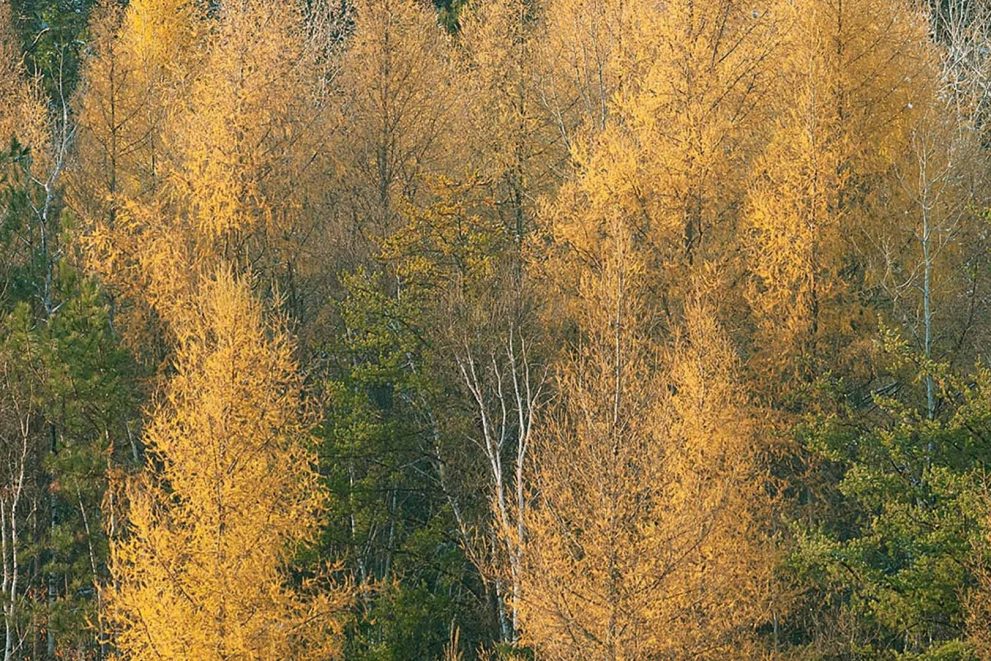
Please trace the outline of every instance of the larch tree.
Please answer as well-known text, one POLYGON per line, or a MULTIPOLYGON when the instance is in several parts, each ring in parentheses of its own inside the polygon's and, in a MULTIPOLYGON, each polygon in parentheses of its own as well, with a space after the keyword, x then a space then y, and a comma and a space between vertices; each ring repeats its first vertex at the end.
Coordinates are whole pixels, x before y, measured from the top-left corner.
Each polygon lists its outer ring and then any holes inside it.
POLYGON ((32 149, 40 158, 45 155, 49 139, 45 103, 40 87, 33 81, 29 80, 23 65, 23 58, 20 43, 11 23, 11 8, 9 0, 3 0, 0 4, 0 100, 0 149, 7 150, 14 139, 23 148, 32 149))
POLYGON ((630 231, 613 222, 607 248, 601 250, 600 268, 582 275, 578 305, 581 339, 571 355, 562 360, 555 383, 558 397, 536 428, 534 495, 527 519, 520 614, 524 639, 548 659, 723 658, 728 654, 754 654, 755 628, 768 619, 776 554, 760 526, 770 509, 757 441, 758 428, 735 374, 738 359, 701 293, 686 306, 684 330, 667 356, 655 336, 656 326, 644 302, 646 271, 630 231))
POLYGON ((541 4, 539 29, 540 38, 535 46, 537 65, 537 85, 541 109, 556 131, 560 149, 566 154, 605 127, 613 97, 620 87, 624 78, 633 73, 618 65, 621 61, 630 61, 631 54, 624 50, 632 47, 640 14, 636 4, 620 0, 549 0, 541 4))
POLYGON ((317 533, 325 497, 315 472, 311 433, 314 425, 293 357, 293 346, 282 329, 267 322, 247 283, 224 270, 205 282, 189 303, 190 314, 177 329, 175 372, 144 433, 149 459, 148 472, 126 484, 126 528, 111 546, 112 583, 105 591, 115 645, 126 658, 330 658, 339 651, 342 613, 350 599, 347 590, 331 588, 306 596, 306 587, 293 587, 285 570, 295 551, 317 533))
POLYGON ((705 261, 732 259, 736 226, 735 213, 745 190, 747 169, 760 144, 760 121, 769 81, 768 63, 774 44, 776 19, 766 6, 732 0, 704 3, 681 0, 660 5, 646 2, 628 10, 637 14, 635 26, 622 48, 615 48, 612 68, 623 72, 622 84, 613 96, 605 129, 587 145, 574 145, 575 177, 563 187, 550 211, 555 241, 580 260, 594 255, 598 235, 596 225, 618 207, 651 251, 644 253, 648 268, 655 274, 653 285, 666 291, 654 299, 669 307, 683 295, 689 279, 684 276, 705 261))
MULTIPOLYGON (((181 312, 181 303, 197 273, 208 273, 225 259, 241 268, 252 267, 258 275, 281 283, 289 294, 297 292, 295 274, 306 269, 304 247, 316 224, 314 178, 320 167, 326 128, 326 44, 319 39, 327 36, 294 4, 235 0, 224 4, 215 13, 195 19, 206 26, 195 71, 179 96, 167 102, 158 138, 169 157, 157 165, 155 195, 123 200, 110 220, 94 222, 86 238, 91 267, 130 301, 154 310, 166 323, 181 312)), ((133 28, 126 15, 117 39, 125 41, 133 28)))
POLYGON ((896 166, 910 149, 912 132, 934 101, 939 71, 933 67, 925 17, 902 0, 850 0, 842 2, 780 3, 777 8, 784 40, 774 59, 776 75, 771 107, 771 135, 752 172, 744 215, 744 245, 752 278, 748 296, 758 329, 756 353, 767 360, 766 368, 779 374, 783 363, 810 379, 818 370, 809 360, 836 355, 849 368, 866 349, 863 340, 873 329, 873 319, 861 306, 874 275, 863 246, 883 244, 897 227, 887 224, 880 210, 897 192, 896 166))
POLYGON ((399 199, 419 200, 424 174, 446 172, 449 165, 459 161, 449 130, 453 118, 458 116, 458 96, 453 93, 450 39, 443 31, 431 9, 412 0, 362 0, 354 4, 354 26, 343 57, 340 83, 346 103, 343 108, 345 120, 341 133, 342 141, 334 143, 335 169, 340 174, 343 193, 341 222, 347 224, 355 258, 367 258, 374 242, 388 236, 396 227, 399 216, 399 199))
POLYGON ((69 171, 67 196, 69 205, 83 221, 85 254, 89 270, 102 278, 115 301, 117 327, 130 345, 155 352, 154 315, 146 301, 146 282, 134 265, 152 241, 137 235, 140 225, 133 217, 153 206, 163 194, 176 161, 167 139, 167 121, 187 95, 192 72, 198 69, 204 37, 205 19, 202 6, 194 0, 137 0, 122 8, 118 2, 103 2, 95 9, 91 22, 91 51, 82 68, 82 79, 75 98, 78 113, 74 157, 69 171))
MULTIPOLYGON (((794 356, 813 354, 819 334, 820 318, 838 292, 842 234, 840 196, 848 176, 842 167, 850 149, 839 127, 838 107, 831 102, 832 88, 823 65, 810 59, 805 62, 808 68, 791 76, 792 95, 776 120, 777 126, 757 163, 744 214, 755 285, 749 296, 758 310, 759 345, 764 349, 762 354, 799 369, 794 356)), ((790 47, 814 52, 831 47, 819 32, 800 33, 793 23, 790 47)), ((795 18, 805 9, 793 8, 795 18)))
POLYGON ((91 52, 82 70, 82 85, 75 98, 78 111, 77 141, 70 188, 70 203, 89 224, 113 223, 117 211, 129 200, 146 200, 160 188, 172 160, 166 151, 165 122, 177 103, 186 93, 186 84, 200 51, 203 20, 202 9, 195 0, 137 0, 124 7, 115 2, 101 2, 91 18, 91 52))
POLYGON ((314 181, 321 172, 327 137, 334 127, 328 124, 327 59, 332 43, 320 41, 329 38, 316 18, 307 16, 302 3, 274 3, 257 0, 231 0, 220 5, 200 72, 168 127, 179 161, 172 178, 175 196, 188 215, 189 229, 223 257, 260 268, 262 263, 291 261, 313 223, 313 200, 318 199, 314 181))
POLYGON ((464 78, 469 90, 468 99, 472 105, 468 116, 472 123, 465 127, 477 144, 469 161, 483 180, 491 182, 496 203, 494 207, 520 245, 533 230, 535 200, 554 183, 552 167, 562 160, 564 154, 555 155, 552 148, 555 142, 553 128, 542 106, 538 87, 538 46, 541 33, 537 7, 523 0, 499 0, 467 7, 461 22, 459 42, 464 54, 464 78))

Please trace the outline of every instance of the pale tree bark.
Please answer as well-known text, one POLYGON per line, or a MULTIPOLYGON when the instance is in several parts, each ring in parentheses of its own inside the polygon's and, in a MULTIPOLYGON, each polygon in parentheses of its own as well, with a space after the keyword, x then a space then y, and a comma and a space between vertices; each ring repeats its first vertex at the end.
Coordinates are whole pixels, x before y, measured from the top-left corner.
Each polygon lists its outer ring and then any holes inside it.
POLYGON ((495 581, 502 634, 505 641, 515 641, 519 629, 518 614, 523 546, 528 493, 525 477, 525 469, 531 444, 535 416, 541 404, 546 371, 534 371, 525 334, 514 324, 507 329, 498 351, 494 350, 484 357, 466 340, 456 360, 464 382, 474 404, 479 436, 471 439, 482 454, 488 473, 488 487, 492 516, 491 539, 497 574, 495 581), (500 555, 504 560, 506 572, 499 572, 500 555), (505 589, 501 574, 505 574, 509 584, 505 589))
MULTIPOLYGON (((974 219, 971 212, 980 201, 976 196, 980 154, 979 139, 972 124, 951 107, 935 103, 912 130, 907 158, 899 173, 898 183, 904 200, 901 210, 904 220, 897 221, 908 229, 904 239, 895 237, 886 241, 882 251, 885 261, 882 285, 891 300, 894 313, 911 337, 924 360, 925 416, 931 421, 937 417, 939 402, 933 364, 946 357, 946 351, 940 351, 941 341, 967 330, 955 327, 964 322, 953 319, 957 298, 948 294, 964 286, 949 279, 962 277, 946 269, 946 252, 967 249, 972 240, 966 234, 974 219)), ((936 448, 931 444, 927 449, 927 466, 936 448)))
MULTIPOLYGON (((55 102, 57 110, 53 122, 52 143, 47 167, 41 174, 32 174, 31 181, 39 192, 37 202, 33 195, 29 197, 39 236, 41 257, 43 266, 41 289, 38 294, 41 303, 43 323, 48 324, 57 313, 61 304, 56 298, 55 283, 59 264, 63 256, 63 249, 59 243, 61 229, 58 222, 58 217, 61 198, 61 179, 75 134, 76 127, 72 120, 64 80, 64 46, 59 52, 59 59, 55 102)), ((57 520, 56 495, 52 489, 53 479, 50 475, 48 481, 49 533, 49 561, 54 554, 53 542, 57 520)), ((47 596, 49 609, 53 609, 58 597, 58 576, 49 571, 47 578, 47 596)), ((46 626, 46 658, 55 659, 57 655, 55 632, 53 626, 46 626)), ((53 456, 58 452, 58 431, 54 422, 49 422, 50 452, 53 456)))
POLYGON ((26 506, 27 488, 31 475, 28 469, 30 458, 30 442, 32 431, 30 411, 26 410, 21 398, 17 395, 16 377, 10 373, 9 365, 3 364, 5 410, 0 411, 5 419, 1 421, 0 444, 4 449, 3 468, 0 484, 0 563, 2 567, 2 579, 0 583, 0 602, 2 606, 4 625, 4 661, 13 661, 21 656, 20 651, 27 635, 17 627, 23 588, 22 581, 25 569, 22 565, 21 552, 24 544, 22 526, 27 520, 22 509, 26 506))
POLYGON ((928 10, 932 27, 934 40, 943 45, 942 65, 945 85, 944 92, 958 114, 971 120, 978 129, 986 131, 991 114, 991 23, 991 4, 983 0, 929 0, 928 10))

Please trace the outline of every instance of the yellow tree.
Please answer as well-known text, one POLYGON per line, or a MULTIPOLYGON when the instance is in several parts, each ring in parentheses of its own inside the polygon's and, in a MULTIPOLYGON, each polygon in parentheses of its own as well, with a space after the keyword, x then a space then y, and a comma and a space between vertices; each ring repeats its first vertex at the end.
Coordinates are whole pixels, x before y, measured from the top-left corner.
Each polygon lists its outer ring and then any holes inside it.
POLYGON ((318 40, 322 33, 312 34, 301 4, 266 2, 262 0, 231 0, 222 4, 209 40, 201 70, 168 126, 178 159, 172 179, 178 204, 185 209, 190 229, 214 250, 233 260, 251 260, 257 265, 258 253, 273 249, 262 236, 278 242, 302 233, 307 197, 316 197, 314 179, 323 169, 320 162, 328 132, 325 54, 318 40))
POLYGON ((117 647, 125 658, 267 659, 272 658, 328 658, 338 654, 342 612, 349 600, 344 589, 329 589, 310 597, 290 585, 284 569, 298 547, 312 540, 318 529, 325 495, 319 486, 311 447, 313 422, 292 355, 293 347, 283 330, 264 321, 263 312, 246 283, 223 270, 203 284, 189 304, 189 315, 176 329, 178 339, 173 376, 144 433, 150 462, 147 474, 127 484, 127 529, 111 546, 112 585, 107 588, 108 617, 117 647))
POLYGON ((757 443, 757 428, 735 373, 737 357, 701 294, 686 306, 684 329, 671 355, 664 357, 654 336, 656 326, 644 303, 646 269, 634 246, 633 235, 615 222, 597 269, 582 275, 577 318, 583 338, 558 371, 556 383, 559 399, 535 430, 535 498, 530 505, 524 545, 520 614, 524 638, 546 659, 721 658, 754 654, 754 629, 768 618, 775 552, 762 531, 770 510, 757 443))
POLYGON ((539 32, 540 37, 535 47, 537 84, 541 109, 557 133, 556 137, 565 152, 605 127, 613 97, 624 79, 634 73, 619 63, 631 61, 632 55, 627 49, 632 48, 639 21, 644 15, 637 3, 626 0, 548 0, 541 4, 539 32))
POLYGON ((44 99, 38 86, 28 79, 24 70, 21 47, 11 22, 11 8, 8 0, 3 0, 0 4, 0 150, 7 150, 14 139, 21 147, 35 150, 37 156, 44 157, 48 138, 44 99))
MULTIPOLYGON (((205 21, 201 5, 194 0, 135 0, 122 9, 120 3, 107 1, 95 7, 91 23, 93 53, 84 62, 75 101, 78 112, 75 150, 68 177, 67 202, 84 222, 84 257, 89 269, 101 277, 115 301, 117 327, 132 347, 147 351, 154 347, 154 317, 145 296, 147 281, 133 265, 153 242, 135 219, 138 210, 152 208, 162 194, 176 161, 167 144, 167 119, 187 93, 190 76, 201 56, 205 21)), ((151 227, 163 225, 160 218, 151 227)))
POLYGON ((552 208, 554 239, 581 260, 591 258, 601 235, 599 225, 615 210, 620 210, 641 241, 651 249, 644 255, 655 286, 669 290, 655 298, 675 303, 686 291, 685 272, 706 261, 730 259, 735 249, 736 212, 745 191, 746 171, 761 142, 761 117, 768 81, 768 58, 773 49, 775 21, 765 5, 726 0, 703 3, 679 0, 661 5, 645 2, 629 9, 638 16, 622 47, 615 48, 611 70, 623 72, 603 132, 588 145, 574 144, 575 178, 565 185, 552 208))
MULTIPOLYGON (((326 131, 325 54, 319 31, 297 4, 233 0, 209 16, 197 16, 207 36, 196 43, 200 51, 194 71, 176 98, 141 100, 163 115, 158 141, 169 158, 157 162, 154 195, 129 197, 116 206, 113 217, 93 222, 86 240, 91 267, 130 303, 152 309, 167 322, 181 311, 181 303, 188 294, 191 273, 207 272, 223 260, 247 267, 269 280, 284 278, 284 291, 299 291, 293 278, 309 265, 301 255, 321 214, 315 211, 316 184, 326 131)), ((117 41, 130 43, 132 26, 126 16, 117 41)))
MULTIPOLYGON (((747 295, 757 310, 759 355, 776 362, 775 369, 797 368, 795 357, 814 354, 822 317, 833 312, 832 303, 839 294, 844 220, 840 204, 841 193, 850 175, 841 167, 849 152, 849 144, 839 129, 838 107, 830 101, 830 88, 822 68, 814 65, 793 82, 798 87, 776 121, 776 130, 756 165, 757 173, 751 184, 745 212, 747 234, 745 242, 755 283, 747 295)), ((819 35, 803 35, 801 45, 813 49, 828 48, 819 35)))
POLYGON ((897 165, 910 150, 911 135, 935 100, 939 75, 928 40, 926 19, 902 0, 849 0, 842 2, 807 1, 779 3, 783 42, 774 61, 777 75, 770 105, 773 116, 769 140, 754 168, 744 213, 745 245, 752 281, 748 296, 758 326, 757 352, 771 373, 786 371, 810 377, 815 373, 814 357, 839 357, 839 364, 850 367, 854 355, 862 355, 864 338, 873 326, 859 301, 872 258, 865 246, 883 246, 898 231, 883 211, 898 190, 897 165))
POLYGON ((549 191, 556 180, 554 169, 567 155, 561 149, 538 88, 540 25, 535 4, 521 0, 498 0, 470 5, 463 13, 458 43, 462 46, 465 90, 469 106, 467 131, 472 137, 471 165, 483 181, 489 181, 494 189, 495 205, 503 223, 520 244, 533 231, 535 201, 542 194, 549 191))
POLYGON ((398 199, 418 200, 425 173, 446 173, 450 164, 460 162, 449 130, 451 118, 459 116, 458 97, 452 92, 450 40, 439 25, 432 7, 410 0, 362 0, 354 4, 354 34, 349 39, 343 59, 340 79, 344 97, 348 100, 343 109, 345 120, 340 139, 333 148, 344 196, 341 221, 353 243, 351 250, 359 257, 367 257, 369 246, 363 239, 387 237, 395 228, 399 217, 398 199))
POLYGON ((80 88, 75 100, 78 110, 75 164, 70 179, 70 202, 88 223, 113 223, 114 215, 127 200, 145 199, 159 188, 171 160, 164 148, 164 122, 175 103, 184 96, 186 80, 200 51, 203 19, 199 4, 194 0, 135 0, 123 8, 120 3, 108 1, 98 5, 91 20, 93 54, 84 63, 80 88))

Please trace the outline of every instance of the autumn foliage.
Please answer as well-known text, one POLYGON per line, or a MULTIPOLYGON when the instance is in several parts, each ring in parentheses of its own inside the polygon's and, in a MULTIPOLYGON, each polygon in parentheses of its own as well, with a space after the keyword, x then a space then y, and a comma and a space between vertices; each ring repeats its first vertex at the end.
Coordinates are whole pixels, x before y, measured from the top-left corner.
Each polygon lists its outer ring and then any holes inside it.
POLYGON ((976 0, 215 0, 0 0, 0 590, 4 659, 532 658, 536 659, 987 658, 991 595, 991 374, 989 114, 991 107, 991 8, 976 0))
POLYGON ((146 453, 155 471, 126 485, 127 529, 111 546, 110 559, 114 580, 106 592, 108 613, 118 649, 129 658, 276 658, 325 658, 339 652, 340 617, 349 600, 346 591, 322 591, 309 598, 290 587, 285 571, 294 551, 314 538, 324 506, 312 455, 312 426, 289 341, 282 330, 268 326, 246 283, 221 270, 190 303, 194 310, 176 331, 175 370, 145 429, 146 453))

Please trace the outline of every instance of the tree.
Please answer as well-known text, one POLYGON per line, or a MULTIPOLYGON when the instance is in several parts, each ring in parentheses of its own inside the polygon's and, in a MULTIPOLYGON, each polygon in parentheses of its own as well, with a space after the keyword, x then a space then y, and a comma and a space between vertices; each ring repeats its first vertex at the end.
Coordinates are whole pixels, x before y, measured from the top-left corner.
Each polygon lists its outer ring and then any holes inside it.
POLYGON ((537 50, 540 32, 539 18, 533 5, 523 0, 500 0, 469 7, 462 20, 459 41, 464 57, 463 74, 466 85, 472 92, 467 97, 472 106, 467 118, 470 123, 465 127, 473 137, 474 148, 470 160, 475 175, 490 184, 495 202, 492 208, 521 245, 534 230, 535 201, 555 183, 553 167, 567 155, 555 147, 554 129, 539 100, 537 50))
MULTIPOLYGON (((649 250, 643 254, 658 292, 649 298, 665 309, 664 322, 675 323, 677 305, 686 292, 691 273, 706 262, 722 262, 725 268, 739 268, 735 261, 736 212, 745 191, 747 171, 761 143, 761 123, 770 82, 769 60, 774 46, 775 13, 733 0, 703 3, 684 0, 657 6, 650 3, 628 9, 637 16, 623 45, 614 49, 608 70, 623 72, 603 131, 587 143, 573 145, 575 176, 561 188, 548 212, 555 241, 575 260, 594 260, 602 226, 612 215, 620 212, 649 250)), ((575 288, 572 276, 580 270, 566 266, 555 276, 568 288, 575 288)), ((724 306, 736 303, 728 296, 724 306)))
POLYGON ((318 198, 315 180, 324 168, 321 157, 334 124, 328 124, 327 55, 332 44, 320 41, 329 37, 317 18, 306 16, 301 5, 250 0, 232 0, 220 6, 197 77, 167 128, 177 156, 176 168, 170 175, 175 194, 188 217, 189 231, 227 259, 260 266, 269 261, 284 262, 312 230, 314 210, 306 205, 318 198))
POLYGON ((90 52, 83 68, 83 83, 75 98, 79 113, 75 165, 71 176, 70 203, 89 224, 113 226, 119 209, 129 201, 146 201, 162 187, 174 158, 168 151, 166 120, 188 91, 188 77, 198 64, 204 17, 196 0, 137 0, 122 8, 118 2, 103 2, 91 18, 90 52))
POLYGON ((102 196, 115 200, 109 212, 94 214, 86 240, 92 269, 103 277, 137 317, 139 327, 158 317, 169 323, 190 284, 188 266, 208 272, 223 259, 244 268, 250 266, 268 282, 281 284, 295 312, 301 316, 305 279, 311 275, 307 242, 320 232, 320 191, 315 188, 331 114, 327 88, 330 24, 293 4, 235 0, 204 16, 194 2, 174 6, 150 1, 127 10, 117 35, 110 29, 104 65, 98 58, 93 67, 94 82, 83 102, 92 96, 93 147, 108 165, 108 183, 95 186, 102 196), (152 59, 158 53, 144 42, 156 39, 158 29, 181 50, 199 49, 197 57, 172 65, 152 59), (126 161, 139 158, 139 171, 128 174, 139 190, 127 195, 125 187, 126 161), (143 118, 153 119, 154 126, 142 127, 143 118))
POLYGON ((454 182, 440 178, 429 187, 437 198, 426 208, 409 207, 404 215, 406 222, 388 241, 382 255, 396 271, 405 304, 416 310, 417 329, 428 339, 423 351, 426 377, 433 383, 430 423, 438 477, 449 499, 465 551, 476 565, 492 596, 503 642, 516 643, 518 629, 517 605, 520 588, 521 545, 527 496, 524 466, 529 460, 535 413, 542 403, 546 370, 542 369, 541 340, 536 322, 539 302, 524 259, 532 230, 506 221, 498 208, 501 202, 490 195, 491 181, 454 182))
POLYGON ((782 76, 789 80, 791 96, 775 119, 776 128, 755 167, 756 173, 750 185, 744 221, 747 233, 745 238, 754 284, 749 294, 758 324, 757 345, 761 355, 780 362, 770 368, 806 369, 800 357, 816 356, 822 334, 837 325, 823 319, 833 311, 832 302, 841 294, 842 242, 846 225, 841 199, 850 176, 845 164, 850 157, 850 137, 843 132, 834 87, 823 62, 816 61, 816 54, 831 47, 828 39, 813 27, 807 32, 800 30, 805 16, 805 8, 793 8, 790 49, 807 49, 807 59, 794 55, 805 66, 782 76))
POLYGON ((754 652, 754 629, 769 617, 774 548, 758 531, 769 513, 756 426, 734 375, 737 358, 702 297, 686 306, 684 331, 670 356, 662 356, 643 300, 645 269, 628 231, 616 230, 615 223, 599 269, 582 276, 579 302, 581 339, 571 356, 564 358, 556 379, 558 400, 536 430, 534 498, 526 525, 521 616, 524 639, 546 658, 721 658, 729 653, 754 652))
POLYGON ((449 37, 443 32, 431 10, 411 0, 367 0, 354 4, 354 26, 343 59, 340 83, 349 102, 344 109, 346 119, 341 133, 342 141, 333 145, 344 197, 340 210, 342 225, 349 230, 344 236, 354 257, 367 259, 372 240, 388 236, 397 224, 399 199, 416 200, 425 174, 445 172, 447 164, 458 163, 458 153, 448 131, 452 118, 458 115, 459 96, 452 94, 449 37))
POLYGON ((859 306, 879 302, 869 292, 885 269, 864 246, 900 245, 895 236, 902 219, 889 221, 883 210, 898 194, 897 168, 910 149, 913 131, 924 123, 928 109, 934 105, 940 79, 924 16, 901 0, 858 0, 847 2, 781 3, 783 42, 773 61, 777 71, 773 95, 768 97, 772 109, 771 134, 753 168, 743 221, 751 288, 747 295, 759 330, 755 339, 760 371, 779 379, 783 363, 803 380, 813 379, 825 369, 814 364, 819 355, 839 355, 832 371, 859 379, 865 378, 866 337, 873 333, 873 316, 859 306))
POLYGON ((47 113, 42 93, 36 82, 29 79, 25 70, 19 41, 11 23, 11 8, 8 0, 0 4, 0 99, 0 149, 6 150, 14 139, 22 146, 36 149, 41 155, 45 152, 49 139, 47 123, 47 113))
POLYGON ((113 582, 105 591, 116 646, 130 659, 193 656, 204 659, 293 657, 324 658, 335 655, 340 648, 341 612, 349 602, 349 591, 339 587, 308 596, 289 584, 285 569, 295 550, 315 537, 326 502, 314 468, 311 409, 302 394, 289 340, 282 329, 267 323, 246 282, 222 270, 189 301, 190 315, 177 329, 175 372, 144 433, 150 463, 145 474, 127 483, 127 531, 110 545, 113 582))
POLYGON ((130 346, 150 356, 149 363, 161 362, 161 342, 155 331, 155 320, 146 296, 147 279, 134 266, 146 252, 161 245, 149 236, 137 237, 142 225, 138 218, 161 198, 177 163, 167 123, 188 93, 192 72, 199 69, 205 24, 203 9, 195 0, 139 0, 124 7, 115 2, 102 2, 93 13, 90 27, 92 38, 82 69, 82 80, 74 100, 78 111, 74 158, 68 175, 68 204, 82 220, 84 255, 90 272, 99 275, 114 301, 114 323, 130 346))
MULTIPOLYGON (((934 658, 973 658, 964 627, 968 618, 980 622, 983 595, 972 592, 986 566, 986 486, 989 372, 982 368, 968 374, 957 373, 946 364, 927 360, 919 349, 888 329, 881 343, 884 382, 891 385, 874 393, 868 403, 821 389, 818 397, 834 399, 830 415, 807 415, 794 433, 834 480, 825 494, 817 494, 820 505, 792 524, 796 535, 786 565, 803 594, 803 603, 815 604, 814 621, 783 623, 784 638, 792 640, 794 653, 824 656, 903 654, 934 658), (927 377, 931 377, 943 402, 933 418, 928 411, 927 377)), ((804 607, 795 609, 796 616, 810 611, 804 607)))
POLYGON ((563 156, 570 156, 573 149, 581 146, 606 126, 615 94, 635 71, 628 71, 619 63, 632 61, 633 56, 629 51, 635 44, 634 36, 642 29, 638 19, 646 18, 647 12, 640 12, 638 4, 611 0, 549 0, 540 4, 538 33, 539 38, 533 48, 540 108, 556 131, 563 156))
POLYGON ((361 582, 375 587, 359 601, 361 617, 349 634, 346 657, 357 659, 435 658, 441 653, 453 622, 474 641, 488 641, 491 636, 490 609, 482 583, 470 560, 470 550, 463 542, 473 493, 462 485, 472 483, 474 472, 467 469, 453 450, 460 412, 444 407, 444 389, 427 354, 422 298, 408 290, 399 298, 386 294, 379 277, 363 269, 343 277, 347 295, 340 303, 341 326, 323 345, 328 357, 325 423, 322 427, 321 470, 334 496, 322 539, 321 553, 340 558, 361 582))

